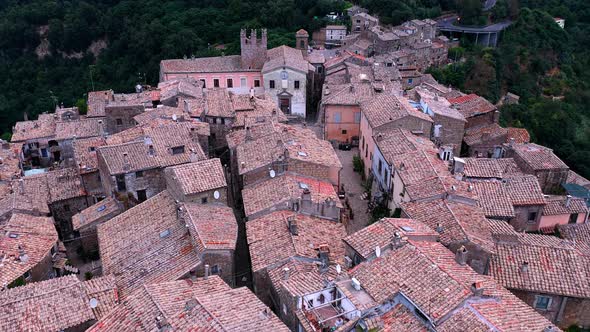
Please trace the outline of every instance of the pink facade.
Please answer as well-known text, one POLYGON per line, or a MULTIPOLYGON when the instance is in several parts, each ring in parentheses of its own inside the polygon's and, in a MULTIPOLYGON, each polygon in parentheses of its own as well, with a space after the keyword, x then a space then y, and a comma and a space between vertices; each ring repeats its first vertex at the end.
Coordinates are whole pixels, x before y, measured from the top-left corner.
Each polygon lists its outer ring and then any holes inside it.
MULTIPOLYGON (((557 225, 564 225, 569 224, 570 214, 560 214, 562 215, 541 216, 540 222, 539 224, 539 228, 544 228, 549 227, 551 228, 557 225)), ((586 218, 586 213, 579 213, 577 219, 576 223, 579 224, 584 222, 586 218)))
POLYGON ((250 88, 255 88, 257 94, 258 94, 264 91, 264 85, 262 73, 258 71, 237 71, 235 72, 201 73, 163 73, 163 81, 190 77, 199 80, 205 80, 205 88, 215 88, 216 79, 220 88, 227 88, 231 91, 236 93, 245 94, 249 92, 250 88), (260 82, 257 87, 256 81, 260 82), (228 87, 231 83, 232 87, 228 87))
POLYGON ((324 117, 325 128, 324 129, 325 140, 343 142, 351 142, 353 136, 359 137, 361 112, 359 106, 330 105, 326 105, 324 109, 325 110, 324 117))
POLYGON ((373 131, 365 115, 361 113, 360 134, 359 149, 361 157, 364 163, 364 172, 367 177, 370 173, 371 166, 372 164, 373 152, 375 147, 375 143, 373 139, 373 131))

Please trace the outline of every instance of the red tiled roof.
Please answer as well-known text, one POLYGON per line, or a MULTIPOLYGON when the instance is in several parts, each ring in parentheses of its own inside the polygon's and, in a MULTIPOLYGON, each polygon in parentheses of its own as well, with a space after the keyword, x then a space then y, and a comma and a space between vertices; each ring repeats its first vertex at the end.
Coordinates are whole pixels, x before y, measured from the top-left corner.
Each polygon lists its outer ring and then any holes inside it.
POLYGON ((422 321, 413 313, 407 308, 401 304, 397 304, 391 309, 383 315, 381 317, 384 327, 379 331, 386 332, 411 331, 414 332, 429 332, 430 330, 424 326, 422 321))
POLYGON ((332 221, 299 214, 289 211, 276 211, 246 223, 246 231, 252 264, 252 268, 254 272, 261 270, 291 257, 301 257, 314 259, 318 258, 318 249, 320 245, 328 245, 330 252, 330 262, 341 262, 344 255, 344 247, 341 240, 346 236, 344 225, 332 221), (293 221, 297 223, 298 235, 294 235, 289 231, 287 218, 294 217, 293 221))
POLYGON ((552 149, 533 143, 528 143, 526 144, 513 144, 512 148, 517 155, 534 170, 561 169, 568 169, 568 166, 554 154, 552 149))
POLYGON ((473 178, 494 178, 501 179, 512 176, 519 175, 523 175, 513 158, 464 158, 465 164, 463 173, 466 177, 473 178))
POLYGON ((380 94, 371 100, 363 103, 361 103, 361 110, 372 128, 376 128, 383 125, 400 119, 406 117, 412 117, 432 123, 433 121, 430 117, 409 104, 407 99, 388 94, 380 94))
POLYGON ((584 213, 588 213, 588 209, 586 203, 584 199, 572 197, 568 200, 566 196, 553 196, 546 199, 547 204, 543 208, 542 214, 546 216, 555 215, 559 215, 584 213))
POLYGON ((116 215, 123 212, 123 206, 115 199, 111 197, 108 197, 103 200, 83 210, 72 217, 72 221, 73 229, 76 230, 87 227, 91 225, 96 226, 96 222, 99 220, 103 220, 107 217, 116 215))
POLYGON ((467 118, 491 112, 496 111, 496 107, 484 98, 474 94, 471 94, 466 96, 462 96, 455 98, 447 99, 460 112, 467 118))
POLYGON ((46 258, 50 253, 51 248, 55 247, 58 241, 58 236, 54 224, 53 218, 47 217, 37 217, 19 213, 14 213, 10 219, 0 226, 0 285, 7 285, 23 275, 26 272, 34 268, 46 258), (24 254, 25 260, 19 259, 24 254))
POLYGON ((192 163, 184 164, 166 168, 165 172, 170 174, 172 178, 178 185, 184 195, 189 195, 208 191, 221 188, 227 187, 227 184, 223 167, 219 158, 213 158, 192 163))
POLYGON ((93 138, 79 139, 75 140, 72 144, 74 151, 74 157, 77 166, 80 172, 84 173, 92 171, 96 171, 98 168, 98 161, 96 153, 96 149, 97 147, 106 145, 106 141, 104 137, 94 137, 93 138))
POLYGON ((531 175, 525 175, 527 176, 514 177, 504 180, 505 184, 506 190, 514 206, 531 205, 543 205, 546 203, 537 178, 531 175))
POLYGON ((211 276, 206 279, 187 280, 146 284, 133 293, 127 300, 106 316, 101 319, 88 330, 93 332, 100 331, 121 331, 142 330, 149 331, 159 329, 156 318, 160 317, 164 325, 175 331, 249 331, 254 330, 288 332, 288 328, 249 290, 245 287, 232 289, 217 276, 211 276))
POLYGON ((225 206, 209 204, 185 203, 183 205, 186 210, 186 214, 189 222, 188 227, 195 242, 199 253, 203 253, 206 250, 235 250, 238 234, 238 225, 232 208, 225 206))
POLYGON ((476 181, 471 184, 479 197, 478 204, 483 210, 486 217, 494 218, 512 218, 516 215, 511 201, 504 184, 502 182, 494 181, 476 181))

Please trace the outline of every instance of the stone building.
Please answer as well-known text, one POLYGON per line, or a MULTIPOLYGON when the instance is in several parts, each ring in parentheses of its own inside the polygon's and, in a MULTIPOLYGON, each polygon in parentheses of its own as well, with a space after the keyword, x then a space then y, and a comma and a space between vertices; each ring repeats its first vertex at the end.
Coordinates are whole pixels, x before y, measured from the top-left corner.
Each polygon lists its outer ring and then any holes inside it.
POLYGON ((466 131, 470 128, 487 125, 490 125, 499 121, 499 112, 496 107, 484 98, 474 94, 470 94, 452 98, 448 98, 448 100, 456 110, 457 110, 463 115, 467 122, 465 126, 466 131))
MULTIPOLYGON (((272 303, 278 303, 272 299, 272 289, 269 271, 291 259, 307 262, 320 262, 325 267, 341 263, 344 255, 344 248, 341 239, 346 236, 344 225, 332 221, 304 215, 289 211, 277 211, 246 223, 246 231, 252 264, 254 291, 262 301, 273 307, 272 303)), ((274 307, 275 312, 282 309, 274 307)))
POLYGON ((16 331, 20 330, 33 331, 84 331, 98 320, 106 315, 119 304, 113 276, 96 277, 91 280, 82 282, 74 275, 66 276, 10 289, 3 290, 0 299, 0 329, 4 331, 16 331))
POLYGON ((0 242, 0 284, 3 289, 15 282, 25 283, 45 280, 60 275, 63 271, 54 268, 54 258, 58 253, 59 242, 53 219, 49 217, 33 216, 27 214, 15 213, 0 226, 3 238, 0 242))
POLYGON ((584 199, 569 196, 549 196, 548 194, 545 198, 546 200, 546 204, 543 209, 539 227, 540 230, 553 230, 557 226, 571 224, 582 224, 588 221, 588 208, 584 199))
POLYGON ((140 202, 153 196, 166 188, 166 182, 163 172, 165 167, 188 163, 206 159, 199 143, 198 135, 194 135, 190 123, 182 123, 168 124, 151 128, 144 128, 138 140, 120 144, 103 146, 97 149, 98 165, 101 180, 105 194, 118 193, 124 196, 128 196, 140 202))
POLYGON ((451 200, 440 199, 438 200, 404 203, 402 205, 402 216, 416 220, 426 225, 440 234, 440 242, 447 247, 452 252, 457 252, 460 248, 463 252, 464 258, 464 263, 468 265, 480 274, 485 274, 488 270, 491 256, 494 252, 494 242, 491 231, 483 211, 475 205, 461 203, 451 200))
POLYGON ((506 128, 500 127, 496 122, 488 125, 484 125, 467 129, 464 136, 464 148, 463 154, 474 157, 500 158, 503 153, 503 144, 522 144, 530 142, 530 136, 527 130, 523 128, 514 128, 510 127, 506 128))
POLYGON ((518 231, 536 231, 540 230, 540 223, 542 214, 546 201, 539 185, 537 178, 533 176, 529 175, 525 176, 508 178, 504 180, 507 192, 515 212, 515 217, 510 220, 510 224, 518 231))
POLYGON ((121 299, 126 299, 135 291, 150 283, 157 281, 172 281, 191 276, 203 275, 208 267, 209 273, 219 274, 228 282, 233 282, 233 254, 237 237, 237 224, 231 208, 191 203, 175 202, 174 197, 165 189, 164 191, 98 226, 98 234, 100 253, 104 274, 114 273, 121 299))
POLYGON ((588 264, 588 257, 584 255, 570 242, 551 236, 518 233, 509 227, 495 230, 495 235, 501 239, 496 246, 496 251, 491 261, 489 274, 501 284, 546 318, 562 328, 566 328, 575 325, 584 328, 590 326, 590 318, 588 309, 590 305, 590 287, 583 271, 588 264))
POLYGON ((361 104, 360 143, 360 154, 365 166, 364 172, 368 175, 372 164, 374 147, 374 142, 373 137, 379 133, 383 132, 396 128, 403 128, 415 134, 429 138, 431 134, 433 120, 428 116, 411 105, 407 99, 389 94, 380 94, 371 100, 361 104))
POLYGON ((44 113, 39 115, 38 119, 34 120, 17 122, 13 128, 11 142, 22 145, 22 166, 24 170, 32 168, 46 167, 51 165, 54 159, 59 159, 59 154, 55 155, 51 152, 59 145, 54 139, 55 135, 56 119, 57 115, 44 113))
POLYGON ((567 182, 569 168, 560 158, 555 155, 551 149, 534 143, 510 144, 505 145, 504 157, 512 157, 524 173, 533 175, 537 177, 542 189, 544 193, 551 194, 560 191, 561 185, 567 182))
POLYGON ((98 168, 97 149, 98 147, 106 145, 106 139, 101 136, 83 139, 76 139, 72 145, 74 152, 74 161, 82 180, 82 184, 88 196, 92 196, 95 202, 100 198, 104 197, 104 193, 98 168))
POLYGON ((467 122, 462 114, 458 111, 452 108, 451 105, 445 98, 441 97, 425 88, 422 85, 415 88, 412 92, 415 98, 419 103, 419 108, 425 113, 432 117, 433 121, 433 128, 431 140, 438 146, 452 146, 454 155, 460 155, 463 138, 464 129, 467 122))
POLYGON ((49 194, 48 204, 52 215, 55 220, 56 226, 61 239, 66 239, 73 236, 72 216, 85 209, 94 202, 87 195, 82 184, 82 180, 75 168, 65 168, 46 173, 46 183, 49 194))
POLYGON ((329 182, 320 179, 307 177, 288 172, 270 179, 265 180, 245 186, 242 191, 242 196, 244 205, 245 215, 249 221, 260 217, 277 210, 295 211, 302 214, 327 219, 338 222, 340 219, 340 214, 343 207, 333 185, 329 182))
POLYGON ((290 330, 246 287, 232 289, 217 276, 208 276, 203 278, 195 278, 182 281, 159 281, 140 288, 110 313, 98 320, 88 331, 94 332, 103 331, 127 331, 135 329, 148 330, 184 330, 189 331, 196 330, 219 331, 251 331, 255 330, 285 332, 290 330))
POLYGON ((98 245, 97 226, 102 223, 118 215, 124 211, 124 207, 122 203, 111 197, 108 197, 74 215, 72 218, 72 222, 73 230, 79 234, 79 240, 82 247, 86 253, 98 252, 98 245))
POLYGON ((203 204, 212 203, 218 203, 224 205, 228 205, 228 199, 227 184, 225 175, 225 171, 219 158, 214 158, 186 164, 169 167, 164 170, 166 181, 166 186, 169 192, 178 200, 184 202, 190 202, 203 204))

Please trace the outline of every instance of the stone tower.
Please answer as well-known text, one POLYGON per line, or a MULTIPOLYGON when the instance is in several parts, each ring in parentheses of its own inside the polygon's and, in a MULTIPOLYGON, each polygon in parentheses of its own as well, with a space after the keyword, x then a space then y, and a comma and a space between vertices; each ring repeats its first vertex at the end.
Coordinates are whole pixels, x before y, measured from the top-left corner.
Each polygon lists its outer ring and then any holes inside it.
POLYGON ((257 33, 256 29, 250 30, 250 36, 247 36, 246 30, 242 29, 240 34, 241 46, 241 65, 243 69, 261 69, 266 60, 267 42, 267 29, 261 29, 261 36, 259 40, 257 37, 257 33))
POLYGON ((309 35, 307 31, 303 29, 301 29, 296 32, 296 48, 303 51, 304 55, 308 54, 307 53, 308 47, 308 41, 309 35))

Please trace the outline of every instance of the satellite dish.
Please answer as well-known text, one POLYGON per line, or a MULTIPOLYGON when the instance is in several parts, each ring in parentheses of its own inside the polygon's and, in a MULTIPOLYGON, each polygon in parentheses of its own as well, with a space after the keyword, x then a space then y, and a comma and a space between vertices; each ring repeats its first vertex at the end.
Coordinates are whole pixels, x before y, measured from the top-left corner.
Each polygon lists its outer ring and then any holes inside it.
POLYGON ((270 177, 273 178, 276 176, 276 172, 275 171, 271 169, 269 173, 270 177))
POLYGON ((378 245, 375 249, 375 251, 376 257, 380 257, 381 253, 381 250, 379 246, 378 245))
POLYGON ((177 121, 177 116, 178 115, 174 114, 173 113, 172 118, 173 121, 177 121))
POLYGON ((337 274, 340 274, 341 272, 341 267, 338 263, 336 266, 336 270, 337 274))
POLYGON ((213 195, 216 200, 220 198, 220 192, 216 190, 217 191, 214 191, 213 195))
POLYGON ((98 305, 98 300, 94 298, 91 298, 89 302, 90 307, 93 309, 97 307, 98 305))

